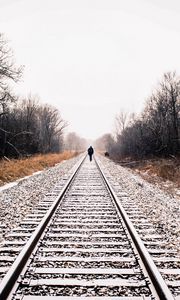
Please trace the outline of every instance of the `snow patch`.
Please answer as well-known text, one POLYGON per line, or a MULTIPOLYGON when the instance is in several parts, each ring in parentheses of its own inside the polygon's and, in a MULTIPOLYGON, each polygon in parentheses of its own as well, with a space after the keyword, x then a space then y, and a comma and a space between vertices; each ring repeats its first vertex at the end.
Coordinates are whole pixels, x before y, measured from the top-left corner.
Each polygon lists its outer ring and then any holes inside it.
POLYGON ((8 183, 0 187, 0 192, 1 192, 8 189, 13 187, 17 185, 18 185, 18 183, 30 178, 42 173, 44 171, 36 171, 38 172, 34 172, 32 175, 26 176, 17 180, 13 182, 8 183))

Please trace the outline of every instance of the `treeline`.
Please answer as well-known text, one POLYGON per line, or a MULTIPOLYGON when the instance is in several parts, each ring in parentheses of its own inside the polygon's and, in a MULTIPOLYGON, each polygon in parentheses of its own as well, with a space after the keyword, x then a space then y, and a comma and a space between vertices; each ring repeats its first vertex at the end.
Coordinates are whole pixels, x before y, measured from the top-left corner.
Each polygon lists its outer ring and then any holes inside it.
POLYGON ((175 72, 170 72, 163 75, 163 78, 147 101, 144 109, 140 116, 130 115, 121 112, 116 118, 116 131, 114 139, 111 135, 105 135, 96 141, 96 145, 101 147, 101 149, 110 152, 112 156, 121 157, 132 157, 139 158, 157 156, 166 156, 173 155, 175 156, 180 153, 180 79, 175 72))
POLYGON ((86 139, 82 138, 79 136, 74 132, 71 132, 66 136, 65 141, 65 150, 74 151, 84 151, 86 150, 88 146, 87 141, 86 139))
POLYGON ((0 122, 0 150, 2 156, 9 156, 18 157, 24 155, 39 153, 60 152, 63 147, 63 130, 66 126, 66 122, 62 119, 57 109, 49 105, 44 105, 40 104, 36 98, 29 97, 28 99, 22 100, 17 101, 13 106, 7 107, 5 113, 1 115, 0 122))
POLYGON ((18 157, 22 155, 26 155, 38 153, 58 152, 62 150, 63 144, 63 130, 68 124, 62 119, 58 110, 50 105, 40 103, 37 97, 30 96, 25 99, 21 99, 13 93, 10 87, 11 82, 18 82, 22 76, 23 68, 16 66, 13 60, 13 55, 12 51, 9 47, 7 42, 2 34, 0 34, 0 157, 7 156, 18 157))

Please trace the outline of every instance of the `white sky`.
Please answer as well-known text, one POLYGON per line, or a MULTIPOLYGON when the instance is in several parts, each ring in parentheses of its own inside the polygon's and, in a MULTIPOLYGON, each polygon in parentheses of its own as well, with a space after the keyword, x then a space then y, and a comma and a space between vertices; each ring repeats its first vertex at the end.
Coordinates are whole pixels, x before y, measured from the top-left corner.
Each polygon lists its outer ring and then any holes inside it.
POLYGON ((180 75, 180 0, 174 0, 32 0, 0 0, 0 32, 4 33, 14 51, 17 63, 25 65, 23 80, 16 88, 17 92, 26 95, 30 93, 39 95, 42 100, 59 108, 64 119, 70 123, 69 131, 75 131, 81 136, 94 139, 105 133, 113 130, 114 117, 121 110, 132 112, 141 112, 146 99, 166 71, 176 71, 180 75))

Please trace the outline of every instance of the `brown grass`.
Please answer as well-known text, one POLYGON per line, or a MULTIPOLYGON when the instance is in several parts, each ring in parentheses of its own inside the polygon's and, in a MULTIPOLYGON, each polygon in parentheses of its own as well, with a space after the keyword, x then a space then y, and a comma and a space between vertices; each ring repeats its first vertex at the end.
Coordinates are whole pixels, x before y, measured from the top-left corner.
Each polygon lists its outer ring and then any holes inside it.
POLYGON ((21 178, 25 176, 32 175, 34 172, 42 170, 46 168, 51 167, 60 162, 64 160, 65 160, 69 159, 79 154, 77 152, 65 151, 63 153, 55 154, 49 154, 39 155, 33 156, 29 158, 19 159, 13 159, 9 161, 0 160, 0 186, 6 183, 11 182, 17 179, 21 178))
POLYGON ((177 159, 158 159, 148 160, 141 162, 137 165, 136 164, 135 169, 146 173, 149 175, 153 176, 157 176, 161 178, 161 179, 165 181, 168 180, 174 182, 179 188, 180 186, 180 158, 175 158, 177 159))

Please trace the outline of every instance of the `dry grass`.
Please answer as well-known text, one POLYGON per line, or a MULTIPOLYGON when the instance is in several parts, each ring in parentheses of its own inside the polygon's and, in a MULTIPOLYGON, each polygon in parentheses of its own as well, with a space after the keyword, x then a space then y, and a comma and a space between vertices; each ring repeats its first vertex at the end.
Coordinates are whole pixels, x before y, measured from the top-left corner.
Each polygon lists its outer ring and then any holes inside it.
POLYGON ((64 160, 65 160, 69 159, 79 154, 77 152, 65 151, 65 152, 57 154, 50 154, 31 156, 33 157, 22 159, 13 159, 9 161, 0 160, 0 186, 8 182, 11 182, 17 179, 33 174, 34 172, 42 170, 48 167, 51 167, 60 162, 64 160))
POLYGON ((168 180, 173 182, 178 186, 176 187, 180 187, 180 158, 175 158, 177 159, 158 159, 148 160, 141 162, 137 165, 136 164, 135 169, 140 170, 138 171, 144 172, 149 175, 153 176, 157 176, 161 178, 161 179, 165 181, 168 180))

